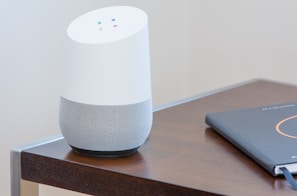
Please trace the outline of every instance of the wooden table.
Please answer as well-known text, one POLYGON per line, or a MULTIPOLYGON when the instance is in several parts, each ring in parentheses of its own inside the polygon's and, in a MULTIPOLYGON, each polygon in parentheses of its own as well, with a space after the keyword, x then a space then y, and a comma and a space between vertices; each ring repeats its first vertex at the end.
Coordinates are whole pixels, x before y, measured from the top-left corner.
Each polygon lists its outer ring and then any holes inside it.
POLYGON ((61 136, 23 147, 12 150, 11 154, 12 160, 12 195, 20 195, 18 188, 20 178, 28 182, 40 183, 93 195, 230 195, 263 195, 296 195, 297 192, 292 190, 287 181, 282 177, 272 177, 269 173, 207 126, 204 121, 206 113, 242 108, 251 107, 297 101, 297 86, 262 80, 254 80, 245 83, 181 101, 154 112, 154 119, 150 137, 137 153, 131 156, 112 159, 83 156, 73 152, 61 136))

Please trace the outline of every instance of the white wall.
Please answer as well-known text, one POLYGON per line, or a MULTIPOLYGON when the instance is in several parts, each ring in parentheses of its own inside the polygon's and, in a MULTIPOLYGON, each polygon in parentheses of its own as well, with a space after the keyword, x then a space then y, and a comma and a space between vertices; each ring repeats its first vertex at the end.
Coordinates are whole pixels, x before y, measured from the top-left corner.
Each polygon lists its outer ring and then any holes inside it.
MULTIPOLYGON (((153 1, 125 0, 25 0, 15 0, 7 1, 1 0, 0 15, 0 64, 1 68, 0 77, 0 125, 2 136, 2 141, 0 151, 1 161, 0 174, 1 193, 8 196, 10 192, 9 159, 9 152, 11 148, 31 141, 58 133, 59 78, 63 55, 63 42, 66 26, 75 17, 90 10, 105 6, 122 4, 140 7, 148 13, 150 20, 151 54, 153 93, 153 99, 154 105, 158 105, 248 79, 256 77, 262 77, 296 83, 297 59, 297 2, 293 0, 244 0, 240 1, 232 0, 185 0, 181 1, 163 0, 153 1)), ((42 189, 43 193, 53 195, 46 189, 42 189)))
POLYGON ((187 93, 194 94, 198 92, 205 91, 224 85, 229 84, 256 77, 262 77, 296 83, 297 63, 297 2, 293 0, 243 0, 239 1, 235 0, 227 0, 223 1, 217 0, 190 0, 191 13, 189 20, 189 41, 190 39, 188 70, 187 93))

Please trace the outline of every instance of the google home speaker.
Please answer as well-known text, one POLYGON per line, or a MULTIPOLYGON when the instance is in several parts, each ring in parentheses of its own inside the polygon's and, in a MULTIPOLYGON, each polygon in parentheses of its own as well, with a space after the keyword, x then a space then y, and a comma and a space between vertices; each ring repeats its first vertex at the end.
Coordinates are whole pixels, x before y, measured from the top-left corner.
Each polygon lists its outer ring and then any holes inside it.
POLYGON ((98 9, 82 15, 71 22, 67 29, 66 60, 62 77, 62 85, 59 118, 60 127, 62 134, 69 145, 76 151, 85 154, 99 156, 121 156, 133 153, 145 142, 149 135, 152 123, 152 107, 151 88, 149 42, 148 27, 148 18, 145 12, 137 8, 126 6, 116 6, 98 9))

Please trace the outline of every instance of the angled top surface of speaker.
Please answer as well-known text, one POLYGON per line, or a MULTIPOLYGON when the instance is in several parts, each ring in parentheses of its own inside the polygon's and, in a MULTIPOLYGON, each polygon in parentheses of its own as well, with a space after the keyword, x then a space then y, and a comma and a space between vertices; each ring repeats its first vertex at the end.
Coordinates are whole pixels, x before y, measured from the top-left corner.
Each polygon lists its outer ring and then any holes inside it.
POLYGON ((89 44, 100 44, 113 42, 121 40, 131 36, 140 31, 147 25, 148 19, 146 13, 138 8, 126 6, 115 6, 94 10, 82 15, 77 18, 68 26, 67 33, 70 38, 74 41, 89 44))

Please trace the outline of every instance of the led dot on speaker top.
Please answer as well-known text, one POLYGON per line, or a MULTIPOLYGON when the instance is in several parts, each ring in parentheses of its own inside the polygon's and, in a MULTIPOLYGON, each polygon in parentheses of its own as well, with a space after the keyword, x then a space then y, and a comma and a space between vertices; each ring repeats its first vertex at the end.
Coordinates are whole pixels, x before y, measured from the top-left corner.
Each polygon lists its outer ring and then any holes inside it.
POLYGON ((97 24, 102 24, 102 22, 100 21, 98 21, 97 24))
POLYGON ((113 22, 117 20, 115 19, 114 17, 111 21, 113 22))

